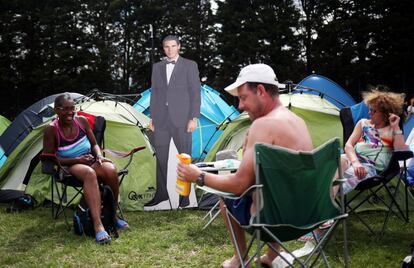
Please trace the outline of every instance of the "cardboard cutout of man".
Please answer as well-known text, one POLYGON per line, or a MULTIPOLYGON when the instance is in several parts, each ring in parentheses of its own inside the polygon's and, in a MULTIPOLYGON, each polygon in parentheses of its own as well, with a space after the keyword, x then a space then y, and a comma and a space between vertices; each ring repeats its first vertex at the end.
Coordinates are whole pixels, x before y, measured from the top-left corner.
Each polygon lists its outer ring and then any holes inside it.
MULTIPOLYGON (((155 63, 152 70, 151 85, 150 113, 151 115, 150 128, 154 133, 154 146, 156 151, 157 165, 156 176, 157 174, 157 189, 154 198, 144 206, 154 206, 163 201, 169 199, 167 188, 167 172, 170 140, 172 139, 179 153, 186 153, 191 155, 192 145, 192 132, 197 128, 197 119, 200 114, 200 83, 198 67, 196 62, 185 58, 179 55, 180 47, 180 41, 176 36, 170 35, 165 37, 162 44, 166 58, 165 60, 155 63)), ((179 206, 184 207, 189 204, 188 198, 180 198, 179 206)))

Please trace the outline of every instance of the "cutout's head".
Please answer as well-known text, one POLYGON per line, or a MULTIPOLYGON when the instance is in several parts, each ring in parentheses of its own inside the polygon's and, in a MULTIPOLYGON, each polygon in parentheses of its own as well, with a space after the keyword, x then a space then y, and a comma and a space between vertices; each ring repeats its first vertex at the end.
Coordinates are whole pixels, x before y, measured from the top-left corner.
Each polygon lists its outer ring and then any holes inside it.
POLYGON ((178 56, 180 48, 180 42, 177 36, 173 35, 169 35, 164 38, 162 43, 163 45, 164 52, 168 59, 174 59, 178 56))

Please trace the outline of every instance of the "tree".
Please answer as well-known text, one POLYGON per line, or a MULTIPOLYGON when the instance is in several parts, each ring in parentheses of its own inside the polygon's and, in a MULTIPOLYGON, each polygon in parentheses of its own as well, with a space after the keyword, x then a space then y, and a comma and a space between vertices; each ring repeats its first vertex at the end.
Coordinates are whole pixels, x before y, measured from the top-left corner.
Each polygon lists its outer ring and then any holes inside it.
POLYGON ((267 63, 275 69, 279 79, 296 79, 302 76, 303 72, 303 66, 300 60, 300 51, 299 40, 296 34, 299 26, 298 22, 299 12, 294 5, 292 1, 273 1, 255 0, 249 1, 233 0, 229 0, 225 2, 218 2, 217 20, 220 30, 217 37, 217 45, 221 62, 214 85, 220 88, 234 80, 242 66, 253 63, 267 63))

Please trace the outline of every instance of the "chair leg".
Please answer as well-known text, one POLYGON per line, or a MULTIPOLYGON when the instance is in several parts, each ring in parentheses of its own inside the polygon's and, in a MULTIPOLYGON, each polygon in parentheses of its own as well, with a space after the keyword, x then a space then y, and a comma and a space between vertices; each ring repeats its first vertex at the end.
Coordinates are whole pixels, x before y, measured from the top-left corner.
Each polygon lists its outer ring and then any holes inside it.
POLYGON ((202 229, 204 230, 205 229, 217 218, 220 213, 220 210, 218 210, 217 209, 217 208, 219 205, 220 201, 218 201, 206 214, 203 218, 204 221, 207 217, 210 217, 209 221, 204 225, 202 229), (217 210, 217 211, 213 214, 214 210, 216 210, 217 210))
POLYGON ((59 186, 57 181, 53 178, 52 179, 52 187, 51 185, 52 191, 51 195, 52 203, 52 218, 57 219, 62 213, 64 217, 65 224, 68 230, 72 229, 71 228, 66 214, 66 210, 78 196, 78 195, 82 193, 82 188, 74 187, 73 188, 77 191, 75 195, 64 205, 65 200, 67 195, 67 187, 64 183, 60 183, 62 188, 60 192, 59 187, 59 186), (58 201, 58 205, 54 203, 54 197, 55 191, 56 191, 58 201))
POLYGON ((55 207, 54 200, 54 185, 56 182, 54 180, 53 176, 51 176, 51 202, 52 210, 51 208, 52 214, 52 218, 54 218, 54 205, 55 207))
MULTIPOLYGON (((407 223, 408 221, 408 220, 397 202, 396 197, 399 187, 401 183, 401 179, 399 179, 396 187, 394 193, 392 193, 390 189, 386 186, 388 185, 384 185, 387 192, 391 200, 389 205, 388 207, 388 211, 386 217, 385 217, 381 232, 381 236, 383 236, 385 232, 385 229, 391 214, 392 213, 396 214, 398 217, 398 213, 394 212, 393 209, 393 207, 394 203, 401 216, 407 223)), ((409 201, 407 200, 406 200, 407 202, 409 201)))
POLYGON ((344 247, 344 267, 347 268, 348 268, 349 264, 348 245, 347 228, 346 219, 343 219, 342 222, 343 233, 344 247))
MULTIPOLYGON (((356 208, 352 208, 349 204, 347 204, 347 208, 350 208, 350 211, 349 209, 348 214, 352 214, 351 213, 357 217, 360 221, 369 231, 372 235, 376 235, 376 233, 374 231, 366 222, 356 211, 355 213, 356 208)), ((366 199, 365 198, 363 202, 365 202, 366 199)), ((358 205, 357 207, 359 207, 358 205)))
POLYGON ((60 212, 62 208, 62 203, 61 199, 62 200, 60 192, 58 186, 57 182, 55 180, 55 188, 58 200, 59 200, 59 202, 56 206, 57 208, 54 215, 54 219, 58 219, 57 218, 60 214, 62 212, 60 212))
MULTIPOLYGON (((263 231, 272 238, 275 242, 279 244, 280 247, 296 261, 300 264, 301 267, 306 267, 305 262, 303 262, 298 258, 281 242, 270 230, 265 227, 262 227, 263 231)), ((272 247, 271 248, 273 251, 278 253, 279 255, 279 256, 285 263, 289 264, 290 267, 294 267, 295 266, 289 263, 291 262, 282 255, 284 254, 279 254, 279 253, 281 252, 272 247)))
MULTIPOLYGON (((257 257, 257 262, 256 267, 260 267, 261 266, 260 261, 260 252, 263 247, 265 244, 266 243, 261 243, 261 244, 258 251, 256 247, 256 253, 254 254, 250 257, 249 258, 245 264, 246 266, 250 264, 254 259, 254 257, 257 257)), ((252 247, 256 237, 256 233, 257 231, 256 229, 253 233, 248 245, 247 244, 245 255, 244 253, 243 259, 246 259, 250 250, 252 247)))
POLYGON ((261 233, 260 228, 256 230, 256 235, 252 238, 254 239, 255 237, 256 241, 256 253, 255 253, 257 260, 257 264, 256 266, 260 268, 261 266, 260 258, 261 246, 261 233))
MULTIPOLYGON (((344 267, 347 268, 348 268, 348 262, 349 264, 348 255, 348 247, 347 228, 346 219, 345 217, 342 221, 343 234, 344 246, 344 267)), ((343 187, 341 184, 340 191, 340 206, 342 214, 347 214, 346 208, 348 207, 344 204, 347 204, 346 200, 347 198, 345 194, 343 192, 343 187)))
MULTIPOLYGON (((311 267, 313 267, 316 263, 321 255, 322 255, 322 257, 326 267, 330 268, 330 265, 327 259, 327 257, 323 249, 323 245, 326 243, 325 240, 328 235, 330 235, 330 232, 325 234, 319 241, 318 240, 314 232, 312 230, 312 234, 314 238, 314 240, 318 242, 319 244, 320 242, 320 249, 314 249, 315 253, 317 250, 318 254, 315 257, 313 261, 310 266, 311 267)), ((306 260, 305 263, 307 263, 313 255, 314 254, 310 254, 309 257, 310 258, 306 260)), ((335 224, 337 224, 336 222, 335 224)))
MULTIPOLYGON (((67 192, 67 186, 63 184, 62 185, 62 194, 63 195, 59 196, 59 212, 58 210, 56 214, 56 218, 61 214, 63 214, 65 223, 67 229, 70 230, 70 226, 65 212, 66 206, 63 205, 64 199, 66 198, 67 192)), ((70 201, 71 202, 73 199, 70 201)))
MULTIPOLYGON (((234 230, 233 225, 228 212, 226 211, 226 216, 228 223, 232 239, 234 243, 239 260, 242 265, 243 268, 245 267, 244 262, 243 255, 242 257, 241 251, 238 245, 236 237, 234 230)), ((227 208, 225 209, 227 210, 227 208)))
POLYGON ((123 211, 121 207, 120 203, 119 201, 117 205, 119 213, 119 214, 122 219, 125 219, 123 213, 123 211))
POLYGON ((400 175, 400 179, 402 179, 404 183, 405 193, 405 210, 406 216, 405 218, 407 223, 409 222, 408 199, 408 187, 407 174, 406 161, 404 161, 404 165, 400 175))

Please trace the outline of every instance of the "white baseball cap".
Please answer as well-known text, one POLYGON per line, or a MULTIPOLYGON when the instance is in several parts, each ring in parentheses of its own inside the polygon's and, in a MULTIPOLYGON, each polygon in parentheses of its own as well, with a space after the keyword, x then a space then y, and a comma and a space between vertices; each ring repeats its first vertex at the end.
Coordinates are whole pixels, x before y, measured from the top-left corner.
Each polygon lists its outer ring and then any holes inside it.
POLYGON ((271 67, 265 64, 251 64, 241 69, 241 70, 235 82, 225 88, 225 91, 229 92, 231 95, 236 96, 238 95, 237 88, 247 82, 252 82, 268 84, 275 85, 282 89, 286 85, 278 83, 278 81, 275 73, 271 67))

